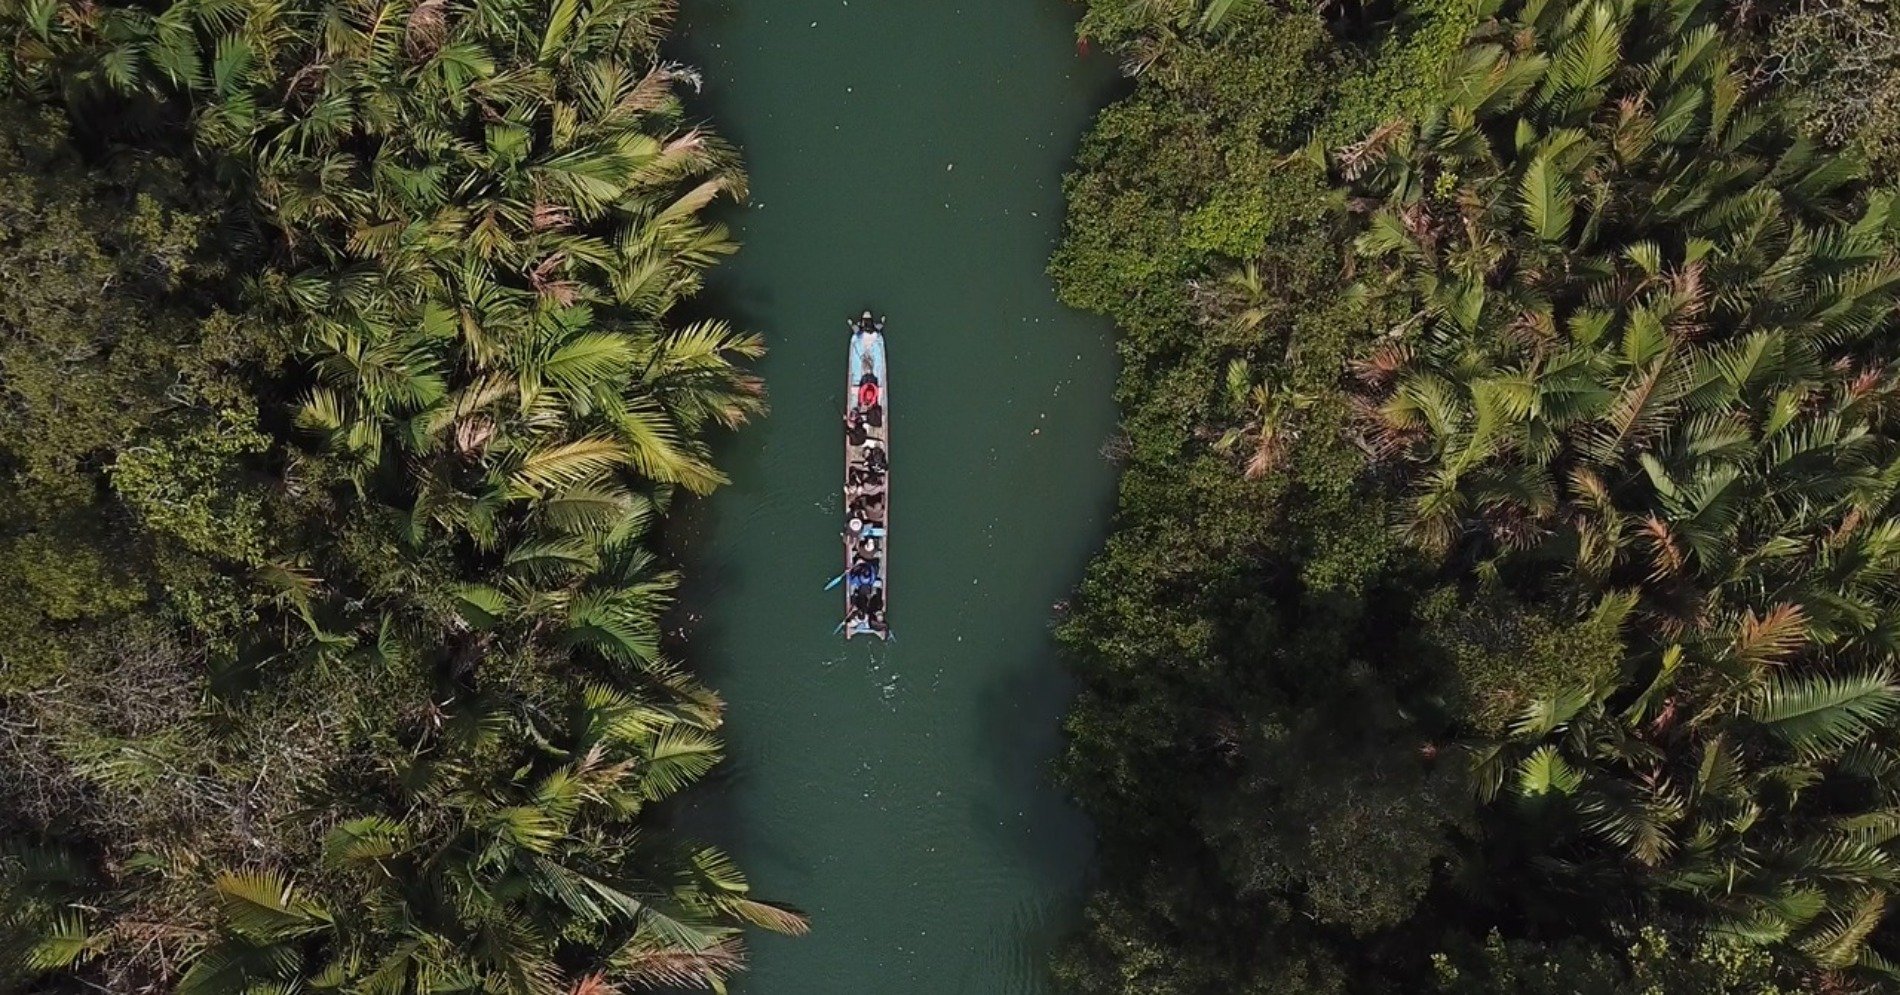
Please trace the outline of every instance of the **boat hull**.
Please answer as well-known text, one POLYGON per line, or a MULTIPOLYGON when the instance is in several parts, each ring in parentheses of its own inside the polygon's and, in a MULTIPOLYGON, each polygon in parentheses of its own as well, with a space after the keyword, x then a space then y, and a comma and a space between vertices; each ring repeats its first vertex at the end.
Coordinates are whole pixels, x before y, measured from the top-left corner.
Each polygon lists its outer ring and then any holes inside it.
POLYGON ((843 553, 845 573, 844 621, 839 626, 848 639, 862 635, 888 640, 889 572, 888 532, 890 519, 889 472, 890 407, 883 322, 867 313, 850 322, 845 420, 845 467, 843 553))

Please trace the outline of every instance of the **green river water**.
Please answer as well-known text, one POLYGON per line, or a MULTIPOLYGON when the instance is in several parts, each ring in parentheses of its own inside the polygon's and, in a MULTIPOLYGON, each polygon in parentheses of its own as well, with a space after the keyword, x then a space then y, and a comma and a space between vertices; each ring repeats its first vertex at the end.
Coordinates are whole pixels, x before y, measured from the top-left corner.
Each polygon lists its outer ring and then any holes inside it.
POLYGON ((771 416, 721 444, 719 458, 734 484, 686 512, 681 543, 696 624, 685 656, 729 701, 728 762, 680 815, 692 833, 735 854, 762 896, 793 902, 813 917, 808 938, 757 937, 739 995, 1003 995, 1044 991, 1048 950, 1078 919, 1091 830, 1049 778, 1069 688, 1049 628, 1053 604, 1067 597, 1106 532, 1114 473, 1098 452, 1114 428, 1110 329, 1060 306, 1043 269, 1061 224, 1061 176, 1088 121, 1114 89, 1110 60, 1075 55, 1072 6, 1059 0, 685 0, 676 53, 704 71, 705 89, 693 106, 745 153, 752 204, 728 213, 744 249, 717 271, 705 306, 767 336, 771 416), (833 636, 842 598, 821 588, 838 571, 846 317, 867 306, 888 313, 892 442, 889 646, 833 636))

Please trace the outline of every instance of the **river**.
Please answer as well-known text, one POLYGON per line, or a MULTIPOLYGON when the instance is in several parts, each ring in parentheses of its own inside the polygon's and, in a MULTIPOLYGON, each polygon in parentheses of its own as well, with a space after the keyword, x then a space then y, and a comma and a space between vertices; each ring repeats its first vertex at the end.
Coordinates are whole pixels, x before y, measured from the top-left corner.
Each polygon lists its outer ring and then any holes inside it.
POLYGON ((1110 60, 1076 56, 1072 4, 1047 0, 686 0, 675 50, 705 74, 693 108, 744 150, 752 203, 728 213, 744 249, 716 272, 704 306, 768 336, 771 415, 718 447, 733 485, 685 511, 686 602, 699 616, 686 656, 729 703, 727 763, 680 816, 694 834, 735 854, 762 896, 790 901, 811 914, 814 932, 806 938, 757 937, 739 995, 1006 995, 1044 991, 1050 945, 1077 923, 1092 832, 1048 776, 1069 689, 1049 628, 1053 605, 1068 595, 1107 529, 1115 473, 1098 452, 1115 427, 1111 329, 1057 303, 1043 268, 1061 226, 1061 179, 1084 128, 1115 87, 1110 60), (889 619, 897 640, 888 646, 834 636, 841 596, 822 587, 837 572, 846 317, 867 306, 889 314, 892 467, 889 619))

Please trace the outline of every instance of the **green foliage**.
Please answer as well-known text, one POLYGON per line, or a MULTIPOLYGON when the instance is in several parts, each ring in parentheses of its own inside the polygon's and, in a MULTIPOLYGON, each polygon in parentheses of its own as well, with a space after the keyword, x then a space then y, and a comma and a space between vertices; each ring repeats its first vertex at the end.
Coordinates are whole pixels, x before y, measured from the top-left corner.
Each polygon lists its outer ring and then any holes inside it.
POLYGON ((1580 618, 1563 618, 1554 606, 1526 605, 1501 592, 1485 591, 1472 596, 1446 587, 1422 602, 1416 616, 1449 656, 1461 699, 1459 710, 1481 734, 1499 736, 1536 701, 1554 699, 1575 691, 1593 692, 1618 678, 1624 651, 1621 629, 1633 605, 1629 599, 1609 596, 1580 618))
POLYGON ((1184 317, 1189 304, 1183 283, 1222 257, 1247 258, 1259 252, 1270 235, 1316 217, 1321 207, 1318 167, 1283 169, 1280 145, 1301 126, 1317 105, 1312 80, 1335 71, 1325 53, 1323 25, 1316 17, 1277 13, 1241 30, 1226 44, 1193 42, 1140 77, 1135 96, 1106 110, 1078 154, 1078 170, 1068 179, 1069 231, 1051 266, 1063 299, 1071 305, 1104 313, 1147 334, 1129 345, 1139 347, 1184 317), (1248 54, 1236 60, 1235 45, 1248 54))
MULTIPOLYGON (((250 402, 228 360, 204 348, 207 328, 232 344, 259 337, 210 310, 223 270, 205 254, 206 220, 170 162, 127 155, 107 169, 86 169, 66 142, 63 119, 11 104, 0 118, 0 379, 7 416, 0 430, 0 568, 7 589, 21 594, 0 607, 0 690, 25 691, 51 679, 131 613, 159 609, 170 581, 177 581, 172 598, 191 599, 218 585, 215 568, 191 549, 152 540, 139 523, 139 509, 114 499, 101 468, 134 449, 163 446, 207 423, 201 407, 214 395, 235 406, 250 402)), ((200 468, 209 475, 239 473, 238 453, 227 453, 200 468)))
POLYGON ((1104 859, 1124 882, 1097 902, 1091 934, 1062 959, 1058 972, 1075 990, 1135 993, 1344 991, 1345 973, 1316 943, 1313 922, 1370 935, 1406 918, 1447 860, 1472 803, 1457 763, 1429 757, 1432 727, 1397 707, 1393 690, 1425 675, 1423 647, 1395 647, 1384 637, 1410 600, 1409 582, 1387 574, 1394 547, 1381 504, 1361 483, 1362 459, 1336 431, 1344 400, 1323 370, 1338 369, 1364 316, 1345 300, 1319 310, 1308 306, 1337 273, 1340 247, 1323 228, 1308 226, 1230 277, 1191 291, 1201 323, 1172 351, 1124 369, 1122 391, 1130 440, 1122 485, 1120 530, 1091 569, 1061 636, 1076 652, 1086 688, 1069 716, 1064 777, 1109 831, 1104 859))
POLYGON ((1533 6, 1499 30, 1537 39, 1534 46, 1474 43, 1438 111, 1390 137, 1362 186, 1380 202, 1357 246, 1378 264, 1366 284, 1413 313, 1368 353, 1364 397, 1373 452, 1404 481, 1409 503, 1399 525, 1420 550, 1475 563, 1479 572, 1558 605, 1599 596, 1630 621, 1619 653, 1613 630, 1564 640, 1595 662, 1572 659, 1569 688, 1535 630, 1503 639, 1502 654, 1475 649, 1469 613, 1444 609, 1426 622, 1454 623, 1453 654, 1466 678, 1507 705, 1529 702, 1506 735, 1501 709, 1475 708, 1471 724, 1505 743, 1483 757, 1481 780, 1510 792, 1509 763, 1545 803, 1560 795, 1573 821, 1555 833, 1574 861, 1623 859, 1719 928, 1790 947, 1817 967, 1884 970, 1885 954, 1867 949, 1884 911, 1888 856, 1869 852, 1852 882, 1827 869, 1847 841, 1836 827, 1885 810, 1883 793, 1840 766, 1859 751, 1878 750, 1896 705, 1887 667, 1885 571, 1859 549, 1885 550, 1893 453, 1882 414, 1892 358, 1881 353, 1900 285, 1889 196, 1856 197, 1853 159, 1822 155, 1797 131, 1788 103, 1748 93, 1720 31, 1696 5, 1591 2, 1562 15, 1533 6), (1487 130, 1515 135, 1504 150, 1485 141, 1487 130), (1454 176, 1449 194, 1425 179, 1454 176))
POLYGON ((1164 35, 1170 40, 1196 36, 1218 36, 1270 16, 1270 5, 1262 0, 1088 0, 1087 9, 1078 28, 1080 36, 1112 44, 1129 43, 1144 39, 1152 42, 1157 34, 1164 35))
POLYGON ((1195 885, 1171 876, 1165 868, 1155 865, 1146 876, 1129 882, 1128 894, 1099 891, 1086 910, 1087 934, 1058 958, 1054 973, 1062 989, 1121 995, 1194 995, 1205 992, 1239 992, 1248 995, 1345 995, 1345 972, 1320 949, 1286 949, 1275 940, 1289 924, 1290 911, 1270 903, 1250 911, 1245 924, 1254 930, 1252 941, 1236 949, 1219 942, 1235 926, 1220 913, 1199 906, 1195 885), (1167 910, 1167 918, 1157 917, 1152 910, 1167 910))
POLYGON ((112 487, 141 518, 146 527, 169 536, 188 549, 208 557, 232 559, 253 567, 263 562, 268 546, 262 496, 241 486, 244 482, 230 477, 232 471, 268 451, 270 440, 248 420, 251 415, 222 411, 218 421, 195 427, 192 431, 121 451, 111 468, 112 487))
MULTIPOLYGON (((1890 521, 1896 248, 1893 200, 1858 183, 1857 160, 1820 145, 1809 99, 1751 76, 1749 27, 1699 2, 1581 1, 1348 10, 1302 43, 1302 73, 1284 78, 1252 23, 1209 35, 1183 27, 1180 8, 1095 3, 1084 32, 1121 41, 1139 75, 1135 95, 1104 113, 1069 183, 1070 227, 1052 269, 1065 300, 1112 316, 1123 329, 1124 476, 1118 526, 1062 629, 1082 680, 1063 775, 1104 829, 1105 886, 1058 973, 1076 993, 1264 991, 1284 982, 1359 991, 1851 991, 1891 981, 1897 935, 1885 911, 1894 887, 1890 521), (1170 123, 1192 121, 1197 140, 1172 138, 1170 123)), ((1266 11, 1262 30, 1290 38, 1306 15, 1266 11)))
POLYGON ((1338 83, 1338 93, 1316 138, 1331 145, 1349 142, 1397 118, 1415 119, 1428 109, 1437 93, 1435 83, 1447 72, 1482 19, 1479 0, 1410 0, 1400 3, 1395 21, 1377 34, 1375 43, 1364 49, 1347 50, 1348 66, 1338 83))
POLYGON ((1303 890, 1301 906, 1316 922, 1364 935, 1409 919, 1451 851, 1450 827, 1469 822, 1470 793, 1458 767, 1423 757, 1404 737, 1417 732, 1367 674, 1342 674, 1352 699, 1327 710, 1316 700, 1306 700, 1300 713, 1254 732, 1238 745, 1239 789, 1202 818, 1241 895, 1292 888, 1303 890))
POLYGON ((0 921, 0 982, 15 988, 40 975, 81 964, 98 954, 108 938, 94 930, 88 900, 96 896, 98 883, 92 871, 61 847, 17 842, 0 853, 0 921))
POLYGON ((1448 995, 1619 995, 1632 992, 1661 995, 1790 995, 1797 990, 1764 951, 1717 937, 1687 945, 1652 927, 1623 938, 1623 951, 1615 952, 1573 940, 1547 945, 1521 941, 1504 941, 1496 932, 1457 956, 1436 955, 1437 984, 1430 990, 1448 995))
POLYGON ((18 294, 0 297, 0 363, 21 412, 0 441, 19 517, 5 526, 23 624, 0 645, 3 839, 71 838, 71 858, 98 869, 81 929, 63 906, 0 889, 1 952, 38 984, 120 991, 478 991, 547 995, 604 986, 718 988, 742 965, 745 927, 802 933, 803 916, 750 897, 743 877, 723 856, 638 833, 650 805, 682 791, 719 761, 720 700, 665 658, 658 621, 679 582, 649 548, 674 489, 718 486, 703 437, 762 411, 761 387, 739 364, 760 354, 758 337, 670 315, 731 244, 701 209, 743 184, 729 149, 685 120, 673 88, 692 74, 657 57, 669 6, 640 0, 340 3, 179 1, 0 9, 12 112, 59 105, 45 149, 14 137, 24 155, 56 158, 68 190, 20 170, 0 222, 18 294), (82 160, 75 149, 146 165, 132 176, 82 160))

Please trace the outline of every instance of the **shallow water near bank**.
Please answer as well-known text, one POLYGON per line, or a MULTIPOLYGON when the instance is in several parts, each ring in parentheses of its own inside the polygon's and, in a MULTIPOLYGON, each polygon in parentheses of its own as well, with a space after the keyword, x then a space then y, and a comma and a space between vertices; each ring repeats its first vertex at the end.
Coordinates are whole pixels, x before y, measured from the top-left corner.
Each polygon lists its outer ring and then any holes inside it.
POLYGON ((1050 946, 1077 923, 1091 831, 1048 776, 1069 688, 1048 624, 1106 531, 1114 472, 1098 453, 1114 427, 1111 329, 1059 305, 1043 269, 1061 224, 1061 177, 1085 127, 1116 85, 1109 60, 1076 56, 1072 6, 1059 0, 685 0, 675 53, 703 70, 706 88, 693 106, 745 152, 752 204, 726 212, 745 248, 716 272, 704 306, 768 336, 771 416, 718 447, 733 485, 683 509, 682 540, 693 625, 687 659, 729 701, 728 762, 681 814, 690 831, 739 857, 760 895, 794 902, 813 917, 810 937, 755 937, 740 995, 1042 993, 1050 946), (842 597, 822 589, 837 570, 846 317, 868 306, 888 314, 892 427, 890 646, 833 636, 842 597))

